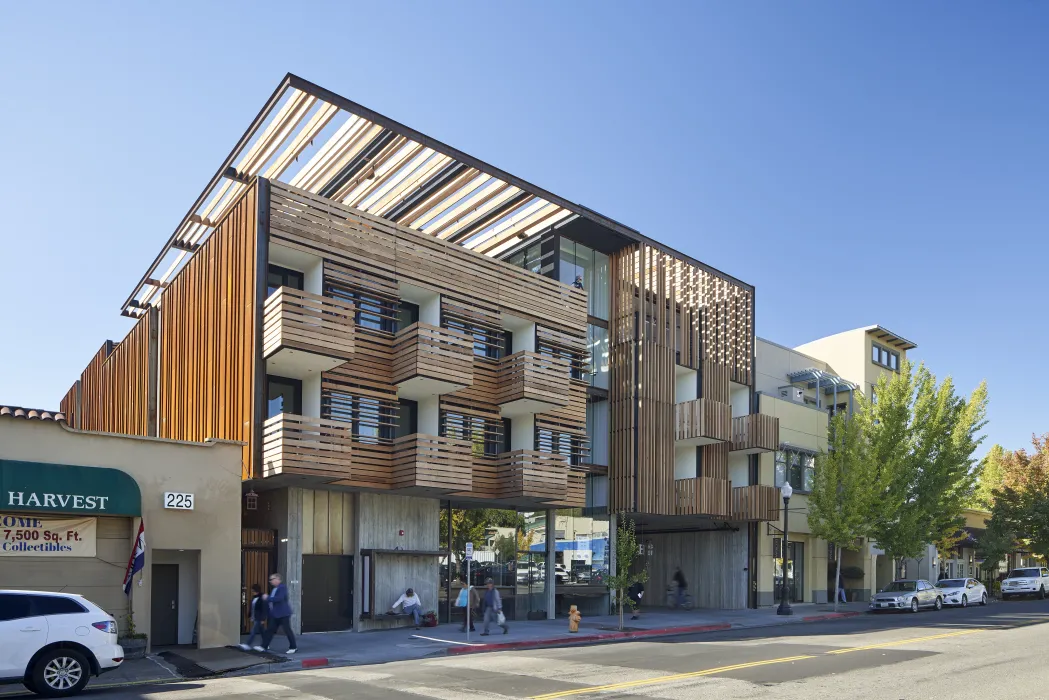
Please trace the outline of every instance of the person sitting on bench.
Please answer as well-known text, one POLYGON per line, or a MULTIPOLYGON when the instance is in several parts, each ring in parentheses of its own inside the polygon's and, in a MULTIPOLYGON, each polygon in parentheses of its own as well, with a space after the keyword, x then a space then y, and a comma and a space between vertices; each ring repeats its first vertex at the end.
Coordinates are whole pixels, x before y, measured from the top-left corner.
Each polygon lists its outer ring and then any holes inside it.
POLYGON ((420 629, 421 619, 421 601, 412 588, 408 588, 391 607, 391 612, 395 610, 398 606, 403 606, 402 610, 404 614, 410 614, 413 618, 416 629, 420 629))

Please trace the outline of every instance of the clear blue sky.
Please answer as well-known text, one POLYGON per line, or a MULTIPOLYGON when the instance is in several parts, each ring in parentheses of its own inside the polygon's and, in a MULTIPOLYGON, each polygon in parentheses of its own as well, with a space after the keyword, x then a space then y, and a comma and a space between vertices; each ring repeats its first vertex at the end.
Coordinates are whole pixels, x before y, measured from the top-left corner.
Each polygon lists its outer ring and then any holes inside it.
POLYGON ((758 334, 787 346, 876 322, 920 344, 914 355, 967 390, 986 377, 991 396, 989 439, 1017 448, 1049 427, 1047 403, 1049 171, 1049 4, 1017 0, 1010 2, 851 2, 539 3, 234 3, 6 3, 0 11, 0 65, 7 67, 0 110, 2 295, 0 301, 0 402, 53 409, 105 338, 121 339, 131 325, 118 314, 120 304, 282 76, 292 71, 551 190, 612 217, 757 286, 758 334))

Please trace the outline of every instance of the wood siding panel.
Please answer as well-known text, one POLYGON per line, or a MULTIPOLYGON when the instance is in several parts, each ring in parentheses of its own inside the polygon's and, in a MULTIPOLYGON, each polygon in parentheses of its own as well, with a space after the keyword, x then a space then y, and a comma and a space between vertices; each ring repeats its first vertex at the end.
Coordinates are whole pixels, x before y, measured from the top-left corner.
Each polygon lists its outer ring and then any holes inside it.
POLYGON ((159 435, 164 438, 197 441, 213 438, 245 442, 242 471, 245 479, 262 473, 252 458, 255 400, 265 400, 262 396, 255 397, 256 361, 256 325, 257 211, 257 185, 250 186, 164 292, 160 326, 159 383, 159 435))

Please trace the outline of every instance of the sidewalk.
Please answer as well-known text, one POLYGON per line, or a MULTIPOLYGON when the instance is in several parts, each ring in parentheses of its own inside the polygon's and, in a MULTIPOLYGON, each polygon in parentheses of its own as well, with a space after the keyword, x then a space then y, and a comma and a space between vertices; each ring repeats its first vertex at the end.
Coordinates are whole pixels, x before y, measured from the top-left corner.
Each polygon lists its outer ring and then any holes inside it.
MULTIPOLYGON (((418 659, 439 655, 474 653, 500 650, 551 647, 572 644, 592 644, 684 634, 788 625, 855 616, 867 611, 867 603, 840 604, 838 614, 833 613, 833 604, 793 604, 793 616, 777 616, 775 608, 736 610, 707 610, 675 611, 660 609, 644 612, 638 620, 625 619, 626 632, 618 632, 618 616, 587 617, 582 620, 579 633, 569 634, 567 619, 509 622, 509 634, 503 635, 501 628, 493 627, 491 636, 480 637, 481 626, 467 639, 456 623, 418 630, 411 628, 367 633, 345 632, 304 634, 299 636, 298 654, 284 661, 265 663, 219 675, 238 676, 296 670, 313 667, 377 664, 418 659)), ((173 665, 155 655, 146 658, 126 661, 119 669, 92 680, 88 688, 182 681, 183 677, 173 665)), ((21 686, 11 686, 0 692, 0 697, 25 693, 21 686)), ((273 646, 274 656, 282 656, 284 640, 278 636, 273 646)))

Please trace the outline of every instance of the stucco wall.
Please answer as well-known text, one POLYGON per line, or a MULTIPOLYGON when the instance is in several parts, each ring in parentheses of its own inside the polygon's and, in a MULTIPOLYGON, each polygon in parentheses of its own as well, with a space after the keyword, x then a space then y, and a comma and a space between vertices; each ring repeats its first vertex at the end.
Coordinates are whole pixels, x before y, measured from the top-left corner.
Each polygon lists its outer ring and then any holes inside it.
MULTIPOLYGON (((153 549, 199 551, 200 575, 198 641, 200 647, 225 646, 239 641, 241 495, 241 445, 234 443, 187 443, 158 439, 73 431, 59 423, 0 418, 0 458, 15 460, 92 467, 107 467, 121 470, 136 480, 142 493, 142 514, 146 527, 147 551, 141 586, 136 575, 131 608, 139 631, 150 630, 150 575, 153 549), (191 512, 163 509, 163 493, 168 491, 194 493, 196 506, 191 512)), ((124 566, 112 567, 112 585, 119 588, 123 580, 124 566)), ((132 520, 132 532, 137 532, 138 518, 132 520)), ((125 564, 130 553, 130 543, 122 559, 125 564)), ((71 580, 69 590, 75 590, 77 581, 71 580)))

